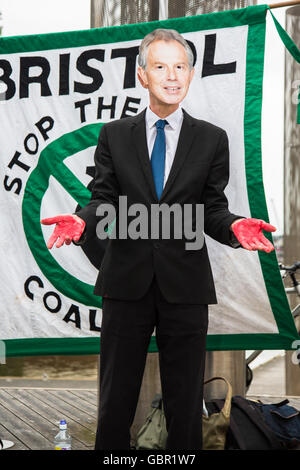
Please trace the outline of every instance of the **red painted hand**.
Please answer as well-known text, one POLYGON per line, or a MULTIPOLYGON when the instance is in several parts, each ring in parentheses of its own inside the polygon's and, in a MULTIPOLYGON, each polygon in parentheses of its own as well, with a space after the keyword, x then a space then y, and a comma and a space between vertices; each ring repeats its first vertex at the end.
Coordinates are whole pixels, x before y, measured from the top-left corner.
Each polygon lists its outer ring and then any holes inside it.
POLYGON ((78 242, 84 230, 85 226, 85 222, 79 217, 75 215, 69 214, 62 214, 57 216, 41 220, 42 225, 49 225, 56 224, 54 231, 49 240, 47 244, 47 248, 51 249, 57 240, 56 247, 58 248, 62 246, 63 244, 70 245, 72 241, 78 242))
POLYGON ((235 235, 238 240, 245 249, 253 251, 254 250, 259 250, 264 251, 268 253, 275 249, 271 242, 263 235, 262 229, 270 232, 276 231, 276 228, 270 224, 264 221, 259 219, 249 218, 240 219, 232 223, 231 228, 235 235))

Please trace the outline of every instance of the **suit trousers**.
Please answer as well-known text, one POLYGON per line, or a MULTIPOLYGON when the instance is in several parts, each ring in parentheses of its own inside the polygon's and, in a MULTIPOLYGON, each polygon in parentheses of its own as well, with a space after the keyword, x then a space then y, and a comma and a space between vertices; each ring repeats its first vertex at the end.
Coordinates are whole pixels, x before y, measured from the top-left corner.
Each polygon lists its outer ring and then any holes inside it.
POLYGON ((103 312, 101 332, 100 367, 100 398, 95 450, 130 449, 130 428, 133 422, 137 406, 150 339, 154 329, 158 348, 161 384, 168 436, 166 449, 175 450, 200 450, 202 446, 202 428, 203 388, 208 320, 208 305, 198 304, 182 304, 170 303, 164 298, 154 276, 148 292, 139 300, 127 301, 108 298, 103 298, 103 312))

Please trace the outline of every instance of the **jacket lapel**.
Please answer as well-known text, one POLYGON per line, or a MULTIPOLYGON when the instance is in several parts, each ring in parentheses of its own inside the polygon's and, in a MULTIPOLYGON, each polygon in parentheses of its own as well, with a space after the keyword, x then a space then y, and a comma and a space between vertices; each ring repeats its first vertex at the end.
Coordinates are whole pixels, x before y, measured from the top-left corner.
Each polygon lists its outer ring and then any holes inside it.
POLYGON ((160 201, 164 198, 169 191, 173 184, 177 175, 185 160, 191 148, 195 135, 194 128, 194 124, 191 116, 184 110, 183 111, 184 116, 176 150, 172 166, 167 180, 162 193, 160 201))
MULTIPOLYGON (((185 160, 190 150, 195 136, 193 118, 183 109, 184 116, 180 133, 177 147, 172 166, 161 196, 159 203, 166 196, 173 184, 177 175, 185 160)), ((138 114, 133 122, 133 141, 144 173, 154 199, 158 202, 152 174, 152 170, 148 150, 146 134, 146 126, 145 119, 146 109, 139 114, 138 114)))
POLYGON ((134 145, 135 145, 141 166, 151 190, 151 192, 155 200, 158 201, 155 187, 152 174, 152 170, 148 150, 146 132, 146 126, 145 119, 146 109, 137 115, 133 123, 132 133, 134 145))

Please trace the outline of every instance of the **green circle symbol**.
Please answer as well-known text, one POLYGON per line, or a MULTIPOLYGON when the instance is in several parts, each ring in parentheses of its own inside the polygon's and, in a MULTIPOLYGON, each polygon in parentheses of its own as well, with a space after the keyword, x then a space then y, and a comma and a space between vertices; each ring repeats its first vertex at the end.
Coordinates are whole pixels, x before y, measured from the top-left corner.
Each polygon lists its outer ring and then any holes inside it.
POLYGON ((89 202, 91 193, 68 168, 64 163, 64 159, 97 144, 99 133, 103 123, 96 123, 87 125, 64 135, 52 142, 41 152, 38 164, 31 173, 26 184, 22 206, 22 215, 25 234, 30 250, 42 272, 57 290, 65 296, 85 305, 102 308, 102 298, 93 294, 94 286, 80 281, 62 268, 52 255, 46 245, 44 238, 40 221, 40 216, 42 200, 49 186, 50 175, 54 177, 77 202, 82 208, 89 202))

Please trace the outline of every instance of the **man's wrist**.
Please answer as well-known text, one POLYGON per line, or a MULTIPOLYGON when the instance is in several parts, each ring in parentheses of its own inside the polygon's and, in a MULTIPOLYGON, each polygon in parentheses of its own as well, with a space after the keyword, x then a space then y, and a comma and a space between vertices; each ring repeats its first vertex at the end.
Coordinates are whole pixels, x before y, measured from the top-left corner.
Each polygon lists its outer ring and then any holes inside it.
POLYGON ((76 241, 72 240, 72 243, 76 245, 76 246, 80 246, 84 244, 86 240, 86 232, 87 232, 86 228, 86 224, 84 220, 79 216, 75 213, 71 214, 74 216, 76 216, 77 219, 79 219, 85 224, 84 229, 81 235, 80 236, 79 240, 76 241))
POLYGON ((233 232, 233 227, 232 229, 233 225, 234 225, 239 221, 245 219, 243 218, 239 218, 235 220, 234 220, 230 226, 231 227, 229 227, 232 232, 233 232))
POLYGON ((86 240, 86 230, 85 228, 81 236, 77 242, 76 242, 73 240, 72 239, 73 244, 77 245, 75 246, 80 246, 84 244, 86 240))

